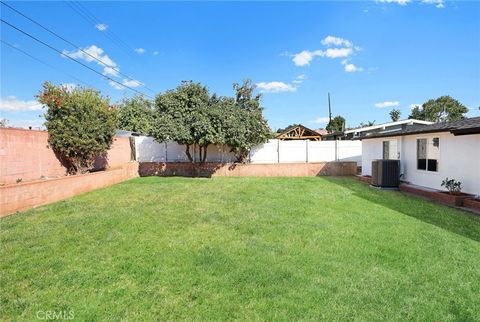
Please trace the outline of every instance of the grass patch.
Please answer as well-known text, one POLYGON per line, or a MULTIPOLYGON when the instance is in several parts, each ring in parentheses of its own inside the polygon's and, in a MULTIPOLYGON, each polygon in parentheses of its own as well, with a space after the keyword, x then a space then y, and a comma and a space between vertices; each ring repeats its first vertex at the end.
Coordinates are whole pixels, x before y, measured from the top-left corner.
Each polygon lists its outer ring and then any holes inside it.
POLYGON ((148 177, 136 179, 0 220, 0 320, 33 320, 38 311, 73 311, 77 320, 300 320, 369 320, 480 321, 480 218, 470 214, 392 191, 377 191, 351 178, 227 178, 201 179, 148 177))

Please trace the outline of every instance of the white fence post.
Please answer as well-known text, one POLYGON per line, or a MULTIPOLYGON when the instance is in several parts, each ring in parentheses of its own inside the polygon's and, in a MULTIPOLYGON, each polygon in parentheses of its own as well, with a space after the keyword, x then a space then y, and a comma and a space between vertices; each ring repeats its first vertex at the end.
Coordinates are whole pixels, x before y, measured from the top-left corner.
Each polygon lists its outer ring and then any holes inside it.
POLYGON ((309 161, 308 148, 309 150, 309 141, 307 138, 306 143, 306 163, 310 162, 309 161))
POLYGON ((277 163, 280 163, 280 140, 277 140, 277 163))

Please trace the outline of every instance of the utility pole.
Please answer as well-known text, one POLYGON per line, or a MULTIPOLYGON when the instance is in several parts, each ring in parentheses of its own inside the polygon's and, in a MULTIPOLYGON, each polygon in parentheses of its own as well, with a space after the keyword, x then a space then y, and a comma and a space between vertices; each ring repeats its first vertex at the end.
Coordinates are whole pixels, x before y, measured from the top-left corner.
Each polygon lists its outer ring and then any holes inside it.
POLYGON ((328 99, 329 115, 329 123, 331 123, 332 119, 331 106, 330 97, 330 93, 328 93, 328 99))

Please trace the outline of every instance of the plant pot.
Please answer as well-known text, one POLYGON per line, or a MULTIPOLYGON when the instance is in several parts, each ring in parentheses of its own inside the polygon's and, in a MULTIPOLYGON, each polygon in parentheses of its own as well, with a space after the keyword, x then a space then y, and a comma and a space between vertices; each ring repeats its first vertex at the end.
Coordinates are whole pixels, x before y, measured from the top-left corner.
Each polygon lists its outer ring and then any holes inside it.
POLYGON ((460 193, 452 194, 448 192, 440 191, 435 193, 436 197, 433 198, 437 200, 439 200, 438 201, 457 206, 462 206, 463 203, 465 199, 473 197, 472 196, 472 195, 464 193, 460 193))
POLYGON ((454 206, 461 206, 464 200, 468 198, 472 198, 474 195, 464 193, 456 194, 458 195, 453 195, 448 192, 435 190, 418 186, 406 184, 400 184, 400 190, 406 192, 411 193, 425 197, 439 202, 454 206))
POLYGON ((463 200, 463 205, 466 207, 478 209, 480 209, 480 199, 478 198, 468 198, 463 200))

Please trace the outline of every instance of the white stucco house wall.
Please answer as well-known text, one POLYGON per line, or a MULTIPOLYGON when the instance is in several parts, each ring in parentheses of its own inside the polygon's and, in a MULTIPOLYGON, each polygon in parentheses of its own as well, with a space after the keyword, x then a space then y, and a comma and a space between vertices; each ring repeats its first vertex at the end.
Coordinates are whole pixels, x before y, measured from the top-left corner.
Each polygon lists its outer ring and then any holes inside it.
POLYGON ((480 116, 459 121, 440 123, 418 127, 413 127, 395 132, 374 135, 362 138, 362 175, 371 175, 371 162, 376 159, 400 159, 400 166, 401 180, 417 185, 435 189, 444 190, 440 183, 447 177, 453 178, 462 182, 464 192, 473 194, 480 195, 480 116))

